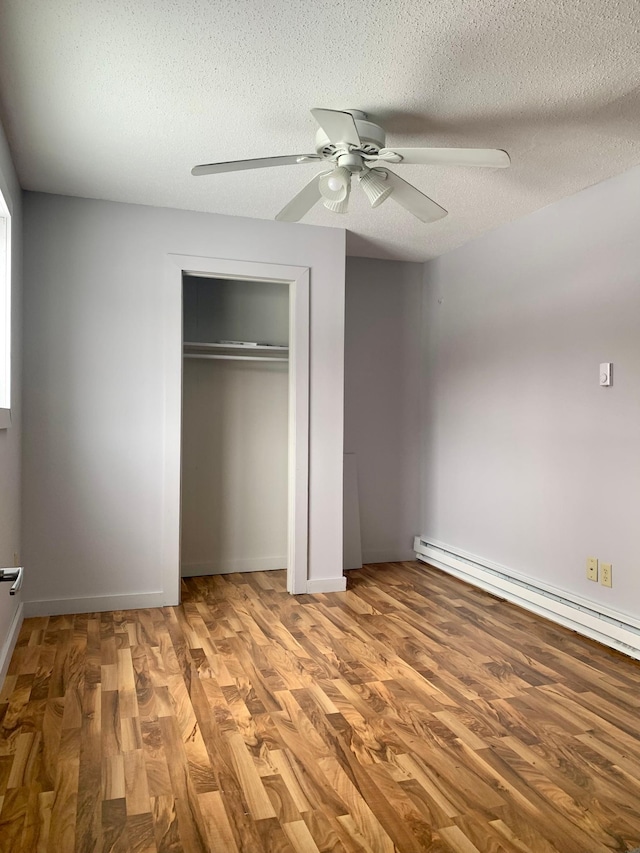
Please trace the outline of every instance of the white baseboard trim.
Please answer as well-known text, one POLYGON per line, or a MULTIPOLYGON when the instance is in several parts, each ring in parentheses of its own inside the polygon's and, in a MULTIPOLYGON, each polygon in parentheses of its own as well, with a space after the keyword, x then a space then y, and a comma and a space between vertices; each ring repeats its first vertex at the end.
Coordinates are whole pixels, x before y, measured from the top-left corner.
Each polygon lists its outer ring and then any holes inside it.
POLYGON ((402 549, 394 549, 396 550, 372 551, 364 551, 362 555, 363 564, 372 564, 390 562, 400 562, 409 561, 415 559, 415 555, 414 551, 402 549))
POLYGON ((18 637, 24 618, 24 604, 21 602, 16 609, 11 624, 0 653, 0 688, 3 684, 18 637))
POLYGON ((164 592, 157 592, 119 595, 106 595, 93 597, 40 600, 29 601, 24 603, 24 613, 25 617, 62 615, 93 612, 101 612, 115 610, 144 609, 164 606, 166 602, 164 592))
POLYGON ((346 590, 346 577, 340 575, 340 577, 321 579, 312 579, 307 581, 307 592, 311 594, 318 593, 341 592, 346 590))
POLYGON ((282 556, 269 557, 247 558, 228 560, 214 563, 210 562, 186 563, 181 564, 181 577, 188 577, 260 571, 282 570, 287 568, 287 556, 282 556))
POLYGON ((630 656, 640 661, 640 620, 602 605, 539 581, 527 578, 505 567, 425 536, 415 537, 414 544, 415 552, 418 559, 519 606, 630 656))

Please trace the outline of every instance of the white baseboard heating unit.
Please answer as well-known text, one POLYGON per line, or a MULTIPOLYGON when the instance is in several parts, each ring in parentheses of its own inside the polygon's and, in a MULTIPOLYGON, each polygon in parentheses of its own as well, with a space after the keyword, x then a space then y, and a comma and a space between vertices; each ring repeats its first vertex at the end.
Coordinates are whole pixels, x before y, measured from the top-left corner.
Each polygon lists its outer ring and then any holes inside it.
POLYGON ((581 598, 538 581, 534 583, 507 568, 428 537, 423 536, 414 538, 414 549, 418 560, 427 563, 486 591, 613 648, 640 660, 640 621, 595 602, 581 598))

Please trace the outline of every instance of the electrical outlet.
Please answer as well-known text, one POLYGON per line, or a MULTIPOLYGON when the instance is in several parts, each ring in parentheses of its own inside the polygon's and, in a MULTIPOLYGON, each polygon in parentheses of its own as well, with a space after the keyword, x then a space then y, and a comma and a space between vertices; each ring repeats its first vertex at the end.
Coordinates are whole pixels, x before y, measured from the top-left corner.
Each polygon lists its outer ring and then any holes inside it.
POLYGON ((608 587, 612 587, 612 564, 602 563, 600 567, 601 575, 601 579, 600 581, 602 585, 608 587))
POLYGON ((14 552, 13 555, 13 566, 18 568, 19 564, 19 556, 18 552, 14 552))
POLYGON ((598 559, 593 557, 587 557, 587 569, 586 573, 587 579, 596 582, 598 581, 598 559))

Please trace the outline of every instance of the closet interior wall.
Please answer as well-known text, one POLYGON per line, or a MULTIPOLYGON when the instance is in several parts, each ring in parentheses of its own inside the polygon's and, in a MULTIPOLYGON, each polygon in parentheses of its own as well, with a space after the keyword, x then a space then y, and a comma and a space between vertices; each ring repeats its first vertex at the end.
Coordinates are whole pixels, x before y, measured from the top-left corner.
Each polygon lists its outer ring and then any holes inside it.
MULTIPOLYGON (((241 358, 183 358, 182 500, 181 573, 185 576, 286 568, 287 563, 288 439, 288 361, 241 360, 255 355, 249 347, 231 353, 241 358)), ((278 346, 289 346, 289 288, 286 283, 241 281, 185 276, 183 290, 183 331, 186 350, 189 343, 215 343, 221 341, 249 341, 278 346)))

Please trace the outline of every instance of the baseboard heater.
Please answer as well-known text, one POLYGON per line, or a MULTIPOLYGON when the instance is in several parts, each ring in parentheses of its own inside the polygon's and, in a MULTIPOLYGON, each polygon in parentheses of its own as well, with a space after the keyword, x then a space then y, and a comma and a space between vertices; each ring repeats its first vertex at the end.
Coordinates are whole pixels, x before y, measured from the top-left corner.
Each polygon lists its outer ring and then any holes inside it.
POLYGON ((539 582, 534 583, 511 572, 508 568, 473 555, 433 539, 425 537, 414 537, 414 548, 417 559, 429 564, 497 596, 622 652, 640 661, 640 621, 594 602, 583 599, 539 582))

